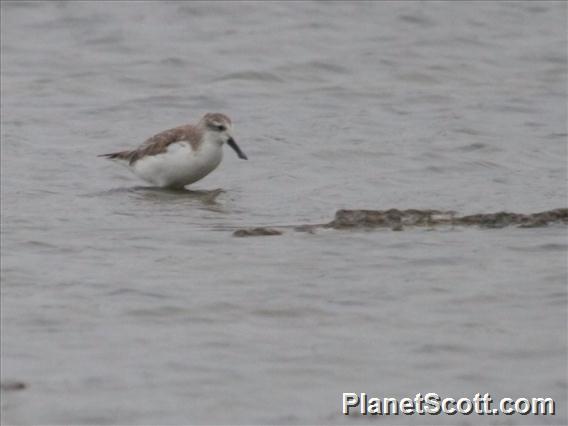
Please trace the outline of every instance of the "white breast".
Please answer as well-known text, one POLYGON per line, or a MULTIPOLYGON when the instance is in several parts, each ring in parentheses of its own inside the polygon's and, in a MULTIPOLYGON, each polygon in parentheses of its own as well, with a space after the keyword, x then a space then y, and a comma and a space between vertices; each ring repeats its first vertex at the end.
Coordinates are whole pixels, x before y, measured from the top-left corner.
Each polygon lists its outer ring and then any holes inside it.
POLYGON ((193 151, 191 145, 187 142, 180 142, 171 144, 165 153, 144 157, 135 162, 131 168, 136 175, 153 184, 163 187, 182 187, 201 179, 215 169, 221 161, 223 153, 222 146, 217 143, 205 140, 197 151, 193 151))

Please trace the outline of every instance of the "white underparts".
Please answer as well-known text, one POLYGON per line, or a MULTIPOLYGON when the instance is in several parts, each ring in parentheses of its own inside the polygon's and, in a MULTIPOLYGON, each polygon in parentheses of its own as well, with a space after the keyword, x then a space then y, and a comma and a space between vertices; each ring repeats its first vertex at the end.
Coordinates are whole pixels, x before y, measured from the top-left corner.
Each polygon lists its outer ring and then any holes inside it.
POLYGON ((139 159, 129 168, 139 177, 155 185, 162 187, 182 187, 192 183, 202 178, 211 172, 218 166, 222 159, 223 152, 221 143, 206 138, 200 146, 197 151, 193 151, 192 146, 187 142, 177 142, 169 145, 167 151, 163 153, 155 155, 150 155, 139 159))

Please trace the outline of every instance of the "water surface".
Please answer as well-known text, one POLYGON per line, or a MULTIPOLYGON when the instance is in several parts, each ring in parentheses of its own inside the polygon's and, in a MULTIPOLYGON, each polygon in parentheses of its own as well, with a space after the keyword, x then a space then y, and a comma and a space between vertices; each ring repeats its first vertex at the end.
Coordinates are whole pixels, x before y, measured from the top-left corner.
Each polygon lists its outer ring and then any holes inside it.
POLYGON ((339 208, 454 210, 464 215, 505 210, 524 214, 566 206, 567 71, 566 4, 561 2, 346 3, 2 2, 2 379, 25 381, 27 389, 2 394, 2 414, 6 424, 324 424, 377 422, 435 424, 565 424, 567 392, 567 236, 565 227, 489 229, 463 228, 361 231, 320 230, 314 234, 288 232, 279 237, 233 238, 232 231, 245 226, 273 226, 328 222, 339 208), (221 167, 186 193, 150 189, 117 165, 96 158, 97 154, 134 147, 156 132, 195 120, 209 111, 226 112, 234 121, 237 140, 251 160, 243 162, 227 149, 221 167), (430 392, 458 398, 488 392, 495 398, 551 396, 558 401, 556 417, 416 417, 377 419, 341 416, 341 392, 400 397, 430 392), (216 198, 206 195, 215 188, 224 190, 216 198))

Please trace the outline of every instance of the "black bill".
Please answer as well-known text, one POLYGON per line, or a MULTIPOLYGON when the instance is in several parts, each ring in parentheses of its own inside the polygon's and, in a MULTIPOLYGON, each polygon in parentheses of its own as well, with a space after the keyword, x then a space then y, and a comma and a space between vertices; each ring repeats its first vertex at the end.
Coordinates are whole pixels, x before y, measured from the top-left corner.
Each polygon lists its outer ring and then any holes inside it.
POLYGON ((239 158, 243 159, 248 160, 247 156, 246 156, 237 144, 233 138, 230 138, 227 142, 230 147, 235 151, 239 158))

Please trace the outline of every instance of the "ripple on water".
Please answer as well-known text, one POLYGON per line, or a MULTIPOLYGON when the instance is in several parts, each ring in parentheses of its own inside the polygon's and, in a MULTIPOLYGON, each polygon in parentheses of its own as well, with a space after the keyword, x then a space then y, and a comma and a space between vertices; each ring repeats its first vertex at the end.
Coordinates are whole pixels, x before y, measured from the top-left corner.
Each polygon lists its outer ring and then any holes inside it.
POLYGON ((132 288, 119 288, 106 292, 105 295, 109 297, 137 296, 153 298, 160 299, 165 299, 168 297, 163 294, 157 292, 153 292, 132 288))
POLYGON ((528 252, 539 252, 543 251, 562 252, 568 252, 568 244, 554 243, 550 243, 546 244, 542 244, 529 246, 517 247, 510 247, 508 248, 515 251, 528 252))
POLYGON ((247 71, 236 72, 225 74, 213 80, 213 82, 230 81, 242 81, 261 82, 278 83, 282 83, 286 81, 274 73, 251 70, 247 71))
POLYGON ((89 39, 85 41, 85 45, 100 46, 107 46, 114 47, 124 40, 122 33, 118 32, 114 32, 116 33, 109 34, 102 36, 89 39))
POLYGON ((465 152, 469 152, 482 150, 488 148, 488 145, 484 143, 478 142, 469 144, 462 146, 457 148, 457 150, 465 152))
MULTIPOLYGON (((430 74, 414 71, 416 72, 411 72, 401 73, 396 76, 399 80, 406 82, 413 83, 437 85, 441 83, 439 79, 430 74)), ((445 96, 442 96, 442 99, 449 98, 445 96)), ((438 95, 431 95, 437 98, 438 98, 438 95)))
POLYGON ((407 14, 402 14, 397 17, 402 22, 425 28, 433 27, 434 22, 425 16, 421 13, 405 13, 407 14))
POLYGON ((283 65, 276 68, 280 71, 285 72, 299 72, 303 73, 316 72, 323 72, 335 74, 350 74, 351 70, 345 66, 339 65, 335 63, 323 61, 308 61, 304 62, 301 62, 283 65))

